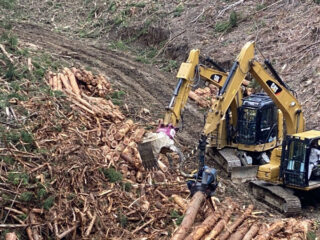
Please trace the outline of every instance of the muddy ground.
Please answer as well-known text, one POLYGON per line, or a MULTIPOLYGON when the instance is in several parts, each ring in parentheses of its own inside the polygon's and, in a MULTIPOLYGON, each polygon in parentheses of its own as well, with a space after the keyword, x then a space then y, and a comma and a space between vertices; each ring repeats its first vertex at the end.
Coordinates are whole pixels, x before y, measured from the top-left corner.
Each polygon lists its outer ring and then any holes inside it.
MULTIPOLYGON (((210 56, 227 69, 245 42, 255 40, 259 49, 266 58, 270 58, 286 82, 296 91, 305 113, 308 129, 319 129, 320 87, 320 27, 320 6, 313 1, 242 1, 218 1, 214 3, 210 1, 146 1, 139 5, 139 2, 117 1, 76 1, 72 4, 68 1, 41 1, 37 4, 33 1, 17 1, 17 7, 7 11, 11 19, 7 19, 2 16, 2 21, 10 20, 13 25, 13 30, 23 44, 49 53, 54 57, 74 64, 88 67, 109 77, 115 88, 125 91, 125 104, 121 107, 126 115, 143 124, 162 118, 164 110, 170 99, 176 82, 175 73, 181 61, 185 60, 190 49, 199 48, 203 56, 210 56), (237 15, 236 22, 223 30, 218 29, 219 24, 229 25, 233 10, 237 15), (143 108, 149 109, 152 117, 145 119, 139 114, 143 108)), ((184 116, 184 128, 177 136, 177 140, 186 152, 196 146, 203 123, 203 111, 198 109, 194 104, 188 103, 184 116)), ((254 201, 246 192, 246 187, 239 185, 228 188, 228 194, 244 201, 254 201)), ((307 217, 319 222, 319 205, 313 202, 306 207, 302 216, 307 217)), ((263 204, 256 203, 260 209, 270 211, 270 217, 281 217, 278 213, 263 204)), ((257 54, 258 60, 263 60, 262 56, 257 54)))

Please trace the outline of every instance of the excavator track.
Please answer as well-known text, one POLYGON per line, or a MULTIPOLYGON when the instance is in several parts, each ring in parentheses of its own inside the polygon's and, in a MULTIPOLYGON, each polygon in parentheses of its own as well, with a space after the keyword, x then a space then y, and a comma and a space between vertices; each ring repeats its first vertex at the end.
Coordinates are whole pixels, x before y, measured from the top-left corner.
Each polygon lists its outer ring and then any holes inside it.
POLYGON ((286 215, 293 215, 299 213, 301 210, 301 203, 298 197, 297 197, 283 187, 279 185, 275 185, 267 183, 266 182, 257 180, 258 181, 253 181, 249 183, 250 190, 253 195, 256 199, 261 201, 275 208, 279 211, 284 213, 286 215))
POLYGON ((210 157, 230 175, 231 175, 232 169, 234 167, 241 167, 241 163, 240 159, 236 156, 235 151, 234 149, 230 148, 226 148, 219 150, 212 148, 211 151, 208 152, 209 157, 210 157))

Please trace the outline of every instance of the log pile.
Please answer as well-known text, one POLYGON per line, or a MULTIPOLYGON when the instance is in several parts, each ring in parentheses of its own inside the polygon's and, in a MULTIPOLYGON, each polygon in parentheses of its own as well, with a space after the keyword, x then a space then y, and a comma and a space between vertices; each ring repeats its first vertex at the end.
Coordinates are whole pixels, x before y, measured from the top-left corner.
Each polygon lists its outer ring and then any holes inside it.
POLYGON ((197 88, 196 90, 192 91, 189 92, 189 98, 190 98, 196 102, 199 106, 203 108, 207 108, 211 106, 215 96, 217 93, 217 89, 213 84, 209 84, 209 86, 204 88, 197 88))
POLYGON ((47 73, 46 78, 47 82, 52 89, 62 91, 66 89, 72 92, 78 96, 80 96, 80 90, 89 95, 92 96, 106 97, 112 90, 110 82, 104 75, 100 74, 94 74, 90 71, 83 69, 79 69, 72 67, 71 69, 65 68, 59 73, 54 73, 50 71, 47 73))
POLYGON ((203 200, 203 195, 197 196, 198 192, 189 203, 184 220, 174 233, 172 240, 178 240, 182 239, 191 240, 201 240, 199 239, 209 240, 213 239, 220 240, 260 240, 283 239, 292 239, 299 240, 307 239, 307 234, 310 230, 312 225, 311 221, 307 220, 290 218, 276 220, 267 224, 264 218, 256 216, 255 212, 253 212, 254 206, 250 205, 244 209, 240 209, 239 205, 229 198, 226 198, 222 203, 218 203, 216 210, 212 212, 205 218, 203 222, 199 224, 195 224, 195 228, 191 229, 191 225, 193 225, 196 215, 199 209, 199 204, 202 204, 203 200), (190 219, 189 215, 193 215, 190 219))
POLYGON ((72 107, 96 118, 100 121, 106 121, 110 123, 107 129, 98 126, 97 143, 101 145, 101 148, 107 162, 118 166, 122 175, 133 182, 142 182, 144 178, 143 175, 144 170, 140 156, 137 147, 137 143, 141 141, 145 132, 145 129, 137 125, 130 119, 125 119, 125 116, 120 112, 119 107, 113 104, 111 100, 106 100, 105 97, 112 92, 111 85, 102 74, 95 75, 91 72, 83 69, 78 69, 74 68, 64 68, 61 73, 55 73, 49 72, 46 76, 47 82, 52 89, 65 92, 69 97, 71 102, 73 103, 72 107))
MULTIPOLYGON (((218 92, 218 88, 213 85, 214 84, 209 84, 208 87, 200 88, 195 89, 194 91, 190 91, 189 94, 189 98, 196 102, 200 107, 205 108, 209 108, 213 103, 218 92)), ((255 92, 255 90, 251 87, 250 86, 251 81, 244 79, 242 82, 243 92, 244 94, 249 96, 255 92)))
MULTIPOLYGON (((178 181, 168 168, 168 160, 161 154, 161 168, 153 172, 145 172, 136 145, 142 138, 145 132, 144 127, 127 118, 121 113, 120 108, 105 98, 99 96, 99 91, 86 86, 87 79, 79 77, 76 69, 65 69, 59 73, 48 73, 46 80, 51 88, 64 92, 66 94, 41 95, 25 101, 18 101, 16 105, 36 114, 30 120, 28 132, 32 132, 32 150, 27 151, 27 144, 22 145, 22 140, 1 149, 1 155, 13 159, 14 165, 0 161, 0 209, 5 219, 0 225, 0 237, 3 230, 18 229, 24 234, 24 239, 94 239, 137 239, 147 235, 152 239, 168 235, 174 228, 171 212, 181 207, 169 198, 172 193, 187 196, 188 192, 185 183, 182 179, 178 181)), ((2 236, 14 240, 14 233, 8 233, 2 236)), ((112 88, 110 87, 104 91, 112 95, 112 88)), ((92 79, 98 79, 97 75, 92 74, 92 79)), ((107 82, 102 86, 108 86, 107 82)))

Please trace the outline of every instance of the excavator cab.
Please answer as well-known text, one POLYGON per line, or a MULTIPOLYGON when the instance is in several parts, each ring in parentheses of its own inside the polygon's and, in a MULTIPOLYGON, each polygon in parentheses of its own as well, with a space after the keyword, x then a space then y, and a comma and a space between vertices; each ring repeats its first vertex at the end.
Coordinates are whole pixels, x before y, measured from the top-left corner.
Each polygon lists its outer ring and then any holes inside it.
POLYGON ((241 107, 238 108, 238 114, 237 133, 236 142, 241 144, 250 145, 259 145, 274 141, 277 135, 277 130, 278 116, 277 109, 272 99, 265 94, 253 94, 243 99, 243 103, 241 107))
POLYGON ((284 185, 287 185, 292 187, 306 190, 310 190, 316 188, 320 186, 320 177, 318 172, 320 156, 315 155, 316 159, 312 156, 314 151, 318 152, 320 154, 320 132, 312 130, 287 136, 285 141, 283 142, 281 164, 280 171, 280 178, 282 176, 284 185))

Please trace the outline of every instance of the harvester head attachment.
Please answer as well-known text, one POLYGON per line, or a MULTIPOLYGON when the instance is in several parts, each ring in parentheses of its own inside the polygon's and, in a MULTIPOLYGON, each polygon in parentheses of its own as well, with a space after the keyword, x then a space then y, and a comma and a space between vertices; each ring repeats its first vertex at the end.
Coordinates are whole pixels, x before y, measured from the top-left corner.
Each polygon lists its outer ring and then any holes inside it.
POLYGON ((174 141, 168 136, 164 133, 163 132, 160 132, 156 133, 148 133, 144 138, 142 141, 138 146, 138 151, 139 151, 143 166, 147 169, 151 169, 156 168, 158 167, 158 163, 157 161, 159 154, 165 150, 167 150, 177 152, 177 148, 174 145, 174 141))

